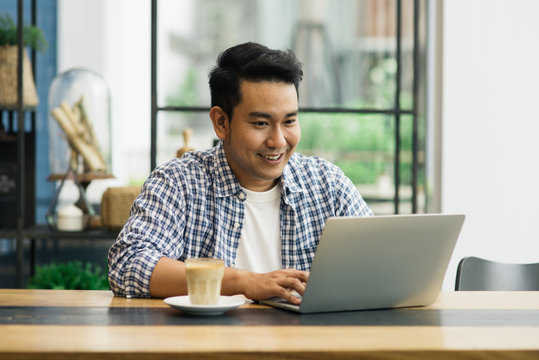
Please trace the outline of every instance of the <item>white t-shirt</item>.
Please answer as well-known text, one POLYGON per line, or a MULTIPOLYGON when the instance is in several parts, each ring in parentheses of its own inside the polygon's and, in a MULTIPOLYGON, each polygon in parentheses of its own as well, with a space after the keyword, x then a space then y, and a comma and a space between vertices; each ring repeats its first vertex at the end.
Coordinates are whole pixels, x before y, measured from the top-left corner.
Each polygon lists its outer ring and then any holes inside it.
POLYGON ((279 184, 270 190, 265 192, 255 192, 242 188, 246 194, 244 227, 243 227, 237 251, 235 267, 246 270, 259 273, 264 273, 280 269, 281 265, 280 208, 281 188, 279 184))

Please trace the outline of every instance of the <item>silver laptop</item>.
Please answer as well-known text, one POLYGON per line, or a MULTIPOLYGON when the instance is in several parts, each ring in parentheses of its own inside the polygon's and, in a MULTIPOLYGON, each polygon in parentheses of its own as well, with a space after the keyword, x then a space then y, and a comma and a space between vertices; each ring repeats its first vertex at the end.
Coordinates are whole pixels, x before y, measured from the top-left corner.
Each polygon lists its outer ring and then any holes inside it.
POLYGON ((300 305, 290 304, 282 299, 272 298, 261 302, 265 304, 302 313, 378 309, 429 305, 437 298, 449 262, 464 220, 464 215, 434 214, 414 214, 365 217, 333 217, 327 219, 312 265, 310 276, 300 305))

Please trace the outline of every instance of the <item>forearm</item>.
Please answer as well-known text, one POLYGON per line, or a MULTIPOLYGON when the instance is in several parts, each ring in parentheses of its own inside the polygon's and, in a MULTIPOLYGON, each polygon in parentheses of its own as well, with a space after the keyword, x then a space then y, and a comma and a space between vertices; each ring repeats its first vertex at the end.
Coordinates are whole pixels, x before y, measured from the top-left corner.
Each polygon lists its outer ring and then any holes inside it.
MULTIPOLYGON (((185 276, 185 265, 183 262, 164 257, 159 260, 154 268, 150 281, 150 293, 152 297, 157 297, 161 298, 170 296, 187 295, 187 284, 185 276)), ((221 293, 224 295, 230 295, 243 294, 246 280, 250 274, 246 271, 226 267, 222 282, 222 289, 221 293)))
POLYGON ((245 295, 249 276, 253 274, 251 272, 230 267, 226 267, 224 272, 221 290, 221 294, 229 296, 232 295, 241 294, 245 295))
POLYGON ((185 266, 183 262, 165 257, 162 257, 157 263, 153 270, 150 280, 150 294, 152 297, 163 298, 171 296, 187 295, 187 284, 185 276, 185 266))
MULTIPOLYGON (((243 270, 227 267, 224 273, 221 290, 221 295, 231 295, 242 294, 251 299, 255 300, 259 300, 274 296, 280 296, 285 298, 290 301, 298 301, 290 294, 289 289, 293 289, 302 294, 308 277, 308 273, 291 269, 281 270, 266 274, 259 274, 250 272, 243 270)), ((180 261, 162 257, 155 266, 150 280, 150 293, 152 297, 162 298, 172 296, 187 295, 187 284, 185 274, 185 264, 180 261)))

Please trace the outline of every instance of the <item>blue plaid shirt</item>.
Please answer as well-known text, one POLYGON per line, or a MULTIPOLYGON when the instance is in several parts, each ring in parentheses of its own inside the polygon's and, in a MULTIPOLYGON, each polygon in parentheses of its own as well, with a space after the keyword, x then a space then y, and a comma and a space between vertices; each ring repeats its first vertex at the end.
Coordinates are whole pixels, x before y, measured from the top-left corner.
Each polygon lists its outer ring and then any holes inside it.
MULTIPOLYGON (((174 159, 156 168, 147 180, 132 207, 130 217, 108 253, 110 287, 116 295, 131 297, 149 297, 149 283, 154 267, 161 257, 183 260, 192 257, 215 257, 224 259, 227 266, 235 266, 236 254, 244 220, 244 202, 246 197, 228 163, 221 143, 214 148, 205 151, 189 152, 180 159, 174 159)), ((280 210, 282 267, 309 270, 326 219, 331 216, 371 216, 372 212, 352 183, 337 166, 317 157, 307 157, 295 152, 285 167, 281 179, 281 201, 280 210)))

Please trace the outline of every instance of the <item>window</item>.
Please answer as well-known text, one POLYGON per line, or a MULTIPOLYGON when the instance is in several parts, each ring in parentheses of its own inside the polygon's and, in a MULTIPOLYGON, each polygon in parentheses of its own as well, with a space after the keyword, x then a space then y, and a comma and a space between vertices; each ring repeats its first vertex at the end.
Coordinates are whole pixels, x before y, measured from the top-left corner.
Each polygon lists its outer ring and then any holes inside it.
POLYGON ((207 114, 210 102, 207 75, 221 51, 235 44, 248 41, 259 42, 271 48, 292 49, 303 63, 305 76, 300 88, 300 120, 303 134, 297 152, 320 156, 339 165, 359 189, 376 214, 421 212, 425 210, 424 171, 424 120, 418 108, 424 92, 420 87, 422 40, 421 24, 425 24, 424 2, 411 0, 272 0, 196 0, 188 1, 154 0, 152 7, 153 70, 152 139, 152 168, 175 156, 176 150, 182 146, 182 133, 187 128, 194 130, 189 145, 197 149, 205 149, 213 146, 214 134, 207 114))

